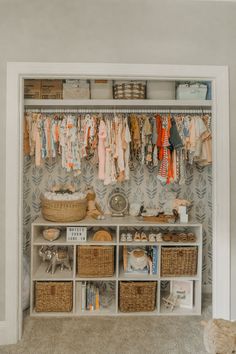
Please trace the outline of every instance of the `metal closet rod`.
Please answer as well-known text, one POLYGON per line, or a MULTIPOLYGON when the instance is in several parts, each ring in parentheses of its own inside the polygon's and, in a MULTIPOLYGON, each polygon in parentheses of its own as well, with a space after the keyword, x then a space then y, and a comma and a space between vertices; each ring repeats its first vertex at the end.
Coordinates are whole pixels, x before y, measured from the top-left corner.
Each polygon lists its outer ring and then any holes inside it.
POLYGON ((196 113, 200 114, 201 113, 211 113, 211 109, 202 109, 204 108, 192 109, 116 109, 74 109, 42 109, 32 109, 28 108, 24 110, 27 112, 38 113, 170 113, 174 114, 183 113, 191 114, 196 113))

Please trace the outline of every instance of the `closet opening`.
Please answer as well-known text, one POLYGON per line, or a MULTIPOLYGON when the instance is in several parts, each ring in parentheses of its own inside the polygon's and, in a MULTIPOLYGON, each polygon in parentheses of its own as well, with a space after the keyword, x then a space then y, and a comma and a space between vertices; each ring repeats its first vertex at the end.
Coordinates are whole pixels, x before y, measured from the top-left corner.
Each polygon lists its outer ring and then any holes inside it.
MULTIPOLYGON (((70 286, 70 311, 64 315, 80 313, 85 305, 81 303, 83 287, 99 299, 100 291, 106 299, 99 282, 108 274, 113 278, 103 284, 114 290, 110 313, 121 315, 128 305, 122 301, 124 279, 128 291, 129 279, 143 281, 154 280, 154 310, 157 314, 201 314, 204 297, 211 303, 212 283, 212 116, 212 89, 210 81, 162 80, 111 80, 104 77, 100 79, 24 79, 24 114, 23 249, 24 280, 28 270, 30 281, 23 291, 30 287, 30 314, 35 316, 59 311, 37 305, 46 301, 47 288, 51 286, 70 286), (93 261, 95 269, 100 266, 98 262, 103 262, 104 253, 112 252, 110 263, 103 264, 105 274, 94 273, 94 278, 98 277, 98 283, 90 283, 89 279, 93 274, 93 261), (78 237, 78 245, 67 240, 70 227, 85 234, 86 247, 78 237), (94 250, 91 245, 97 232, 101 234, 101 242, 109 241, 102 238, 109 234, 111 243, 102 250, 97 242, 94 250), (67 257, 67 261, 58 264, 62 269, 50 264, 50 257, 58 257, 62 253, 67 257), (166 302, 171 297, 176 298, 170 312, 166 302), (188 299, 187 307, 179 298, 182 291, 188 299), (143 252, 143 268, 138 267, 138 257, 143 252), (53 240, 47 236, 51 232, 57 233, 53 240), (94 252, 102 252, 96 262, 94 252), (164 270, 168 263, 172 264, 169 270, 164 270), (75 203, 76 199, 80 203, 77 211, 75 203)), ((95 312, 95 302, 86 296, 85 302, 92 302, 92 307, 95 312)), ((58 298, 59 310, 63 306, 58 298)))
MULTIPOLYGON (((20 298, 22 307, 30 306, 30 314, 34 316, 51 314, 73 316, 88 315, 97 310, 102 315, 131 315, 139 311, 148 315, 175 315, 202 314, 202 294, 211 294, 213 284, 213 313, 223 310, 218 307, 214 290, 217 283, 215 261, 218 251, 216 240, 216 199, 222 196, 218 194, 216 172, 218 166, 216 158, 216 136, 219 132, 216 105, 217 100, 214 75, 190 75, 162 76, 143 70, 141 75, 127 71, 119 74, 114 70, 112 75, 85 75, 86 70, 80 75, 25 73, 20 77, 21 87, 21 174, 20 200, 22 207, 20 218, 22 265, 20 298), (124 298, 133 292, 132 285, 137 293, 146 292, 149 301, 130 308, 124 298), (77 221, 72 218, 73 211, 65 209, 64 213, 57 208, 62 201, 71 207, 75 193, 81 204, 76 213, 82 213, 77 221), (64 260, 53 265, 47 257, 59 257, 59 253, 64 260), (53 292, 57 297, 57 305, 45 295, 53 292), (174 268, 170 264, 181 255, 185 261, 178 260, 174 268), (93 206, 89 218, 85 216, 89 204, 93 206), (95 258, 102 271, 92 264, 95 258), (181 301, 179 295, 184 290, 185 300, 181 301), (91 199, 84 202, 87 191, 91 199), (139 257, 143 262, 143 266, 137 264, 139 257), (66 300, 60 296, 66 292, 66 300)), ((133 305, 136 301, 131 297, 130 301, 133 305)))

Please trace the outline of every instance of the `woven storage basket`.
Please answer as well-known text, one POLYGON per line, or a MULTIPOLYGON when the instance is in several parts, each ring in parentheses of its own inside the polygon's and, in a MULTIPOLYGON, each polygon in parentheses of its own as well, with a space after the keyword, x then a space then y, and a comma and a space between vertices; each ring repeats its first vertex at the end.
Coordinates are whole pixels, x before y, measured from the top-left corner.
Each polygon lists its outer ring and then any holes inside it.
POLYGON ((114 88, 114 99, 145 99, 146 91, 146 83, 145 81, 135 82, 129 81, 125 82, 115 81, 114 88))
POLYGON ((192 276, 197 274, 197 262, 198 256, 197 251, 198 253, 197 247, 162 247, 161 252, 161 275, 166 277, 171 276, 192 276))
POLYGON ((84 277, 109 277, 113 276, 114 272, 114 246, 77 246, 77 272, 79 276, 84 277))
POLYGON ((85 199, 70 201, 58 201, 46 199, 47 198, 43 197, 41 199, 42 214, 45 219, 50 221, 57 222, 70 222, 82 220, 86 215, 87 204, 87 200, 85 199))
POLYGON ((73 285, 71 281, 65 282, 39 282, 37 281, 35 285, 35 312, 68 312, 72 311, 72 307, 73 299, 72 301, 73 289, 73 285))
POLYGON ((146 282, 134 282, 130 281, 126 282, 121 281, 119 288, 119 307, 121 312, 135 312, 154 311, 156 307, 156 298, 157 282, 148 281, 146 282))

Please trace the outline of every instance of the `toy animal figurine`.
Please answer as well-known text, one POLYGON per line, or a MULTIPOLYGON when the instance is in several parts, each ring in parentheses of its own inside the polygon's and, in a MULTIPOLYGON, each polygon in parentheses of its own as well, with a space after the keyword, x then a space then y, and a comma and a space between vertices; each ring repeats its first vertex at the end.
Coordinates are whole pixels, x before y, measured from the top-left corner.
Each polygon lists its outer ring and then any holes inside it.
POLYGON ((66 268, 70 270, 71 270, 71 266, 70 262, 68 249, 55 247, 56 246, 50 247, 48 247, 42 246, 39 251, 39 256, 42 257, 43 261, 48 261, 49 263, 48 268, 47 266, 46 271, 48 274, 51 270, 51 274, 54 274, 58 265, 60 265, 60 269, 62 270, 66 268))
POLYGON ((233 322, 221 319, 212 319, 208 321, 201 321, 201 323, 204 327, 204 341, 205 347, 208 353, 215 354, 228 354, 235 353, 236 349, 236 322, 233 322))
POLYGON ((142 249, 136 248, 138 249, 135 249, 130 252, 128 252, 129 258, 128 256, 128 260, 130 267, 134 270, 138 270, 138 269, 142 270, 146 267, 148 267, 148 259, 147 252, 142 249))
POLYGON ((168 295, 167 297, 163 297, 162 300, 164 305, 166 309, 171 309, 169 310, 173 311, 177 304, 177 299, 178 299, 176 295, 172 294, 168 295))
POLYGON ((100 207, 96 201, 96 195, 93 189, 91 188, 87 190, 87 197, 86 197, 88 202, 87 207, 87 216, 94 217, 92 218, 99 219, 104 219, 104 216, 100 207))

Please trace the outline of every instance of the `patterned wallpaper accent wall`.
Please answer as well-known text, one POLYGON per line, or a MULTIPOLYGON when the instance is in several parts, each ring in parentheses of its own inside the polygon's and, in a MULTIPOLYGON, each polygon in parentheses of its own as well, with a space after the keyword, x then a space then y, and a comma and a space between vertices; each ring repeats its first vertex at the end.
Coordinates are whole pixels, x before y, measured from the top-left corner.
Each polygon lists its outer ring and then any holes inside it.
POLYGON ((56 160, 46 160, 42 167, 36 168, 32 158, 25 156, 24 161, 23 203, 24 207, 23 219, 24 241, 24 252, 29 255, 30 236, 31 224, 40 214, 40 194, 49 188, 55 183, 68 183, 72 182, 76 183, 78 190, 83 191, 89 186, 93 186, 96 193, 98 202, 105 212, 107 210, 106 203, 108 196, 113 189, 118 186, 129 198, 130 203, 144 201, 145 207, 154 207, 159 205, 159 201, 166 191, 176 191, 177 197, 190 200, 193 203, 189 209, 189 219, 203 224, 203 284, 210 290, 212 282, 212 166, 202 167, 196 164, 188 166, 185 183, 184 185, 176 185, 162 186, 156 177, 157 173, 157 168, 151 168, 138 164, 130 174, 130 180, 119 185, 104 186, 103 182, 97 179, 97 166, 90 161, 83 162, 81 175, 74 177, 72 173, 66 172, 61 166, 60 157, 56 160))

